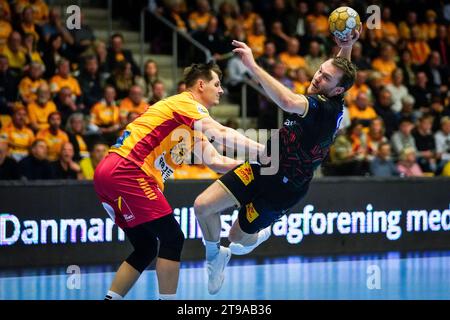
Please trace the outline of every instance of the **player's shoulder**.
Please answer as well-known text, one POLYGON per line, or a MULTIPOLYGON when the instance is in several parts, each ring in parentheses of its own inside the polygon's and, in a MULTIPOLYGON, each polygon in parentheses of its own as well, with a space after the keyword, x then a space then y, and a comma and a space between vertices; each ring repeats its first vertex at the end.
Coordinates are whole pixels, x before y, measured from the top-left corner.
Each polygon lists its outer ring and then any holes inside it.
POLYGON ((175 110, 179 110, 185 112, 197 112, 201 114, 208 114, 207 108, 197 101, 196 101, 191 93, 187 92, 182 92, 182 93, 172 96, 166 99, 169 105, 175 110))

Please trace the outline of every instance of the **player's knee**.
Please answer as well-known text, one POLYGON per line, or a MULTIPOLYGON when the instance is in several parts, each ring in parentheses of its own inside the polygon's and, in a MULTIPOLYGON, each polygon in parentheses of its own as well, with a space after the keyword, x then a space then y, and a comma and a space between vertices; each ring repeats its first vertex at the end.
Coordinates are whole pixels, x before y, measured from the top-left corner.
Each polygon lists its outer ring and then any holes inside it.
POLYGON ((160 238, 160 245, 158 257, 174 261, 180 261, 181 253, 183 248, 184 242, 184 235, 180 228, 178 228, 171 231, 167 237, 160 238))
POLYGON ((142 273, 150 264, 154 259, 155 258, 157 253, 157 249, 156 246, 151 246, 149 247, 144 249, 142 248, 135 250, 126 260, 128 264, 129 264, 140 273, 142 273))
POLYGON ((211 208, 211 207, 201 194, 200 196, 197 197, 194 203, 195 216, 196 215, 198 217, 205 217, 212 213, 211 208))

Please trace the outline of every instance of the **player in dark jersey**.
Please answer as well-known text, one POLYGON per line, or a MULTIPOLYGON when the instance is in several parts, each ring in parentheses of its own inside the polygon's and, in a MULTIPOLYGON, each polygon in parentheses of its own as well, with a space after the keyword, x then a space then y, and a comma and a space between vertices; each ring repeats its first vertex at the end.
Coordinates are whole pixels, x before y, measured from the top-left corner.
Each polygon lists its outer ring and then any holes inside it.
POLYGON ((240 56, 242 61, 273 101, 282 109, 290 114, 278 134, 269 139, 266 148, 270 148, 272 139, 279 139, 279 150, 269 150, 271 164, 278 159, 278 171, 271 175, 264 172, 265 167, 258 163, 244 163, 227 173, 198 196, 194 205, 197 218, 203 233, 208 271, 208 289, 211 294, 217 293, 221 288, 224 277, 224 269, 229 259, 227 252, 220 244, 220 235, 221 229, 220 212, 227 208, 235 206, 240 208, 239 214, 229 233, 231 254, 247 254, 270 236, 270 225, 284 214, 305 196, 315 169, 320 165, 326 156, 338 130, 343 112, 343 95, 354 83, 356 68, 350 61, 352 47, 361 34, 357 30, 353 35, 349 35, 343 42, 335 38, 340 50, 337 56, 324 62, 314 76, 305 96, 296 94, 276 80, 256 64, 251 49, 244 43, 233 40, 234 53, 240 56))

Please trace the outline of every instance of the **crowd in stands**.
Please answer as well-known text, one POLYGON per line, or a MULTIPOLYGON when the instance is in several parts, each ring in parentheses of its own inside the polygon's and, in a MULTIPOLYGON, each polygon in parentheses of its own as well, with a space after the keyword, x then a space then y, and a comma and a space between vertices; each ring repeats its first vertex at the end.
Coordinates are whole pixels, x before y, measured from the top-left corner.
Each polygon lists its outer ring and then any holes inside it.
MULTIPOLYGON (((181 81, 175 88, 167 88, 158 75, 158 64, 150 59, 140 68, 121 33, 113 34, 108 43, 98 40, 93 29, 82 20, 81 29, 68 30, 62 20, 59 8, 49 6, 42 0, 0 0, 0 179, 92 179, 95 168, 129 123, 154 104, 168 95, 183 91, 185 87, 181 81)), ((421 176, 450 175, 450 3, 446 1, 416 1, 413 7, 402 0, 377 2, 381 5, 381 28, 375 29, 365 28, 352 53, 352 60, 358 67, 356 83, 345 95, 346 106, 340 132, 321 171, 325 175, 421 176)), ((351 5, 363 17, 369 1, 312 1, 298 0, 245 1, 171 0, 167 1, 152 1, 157 11, 179 28, 211 50, 214 58, 224 69, 224 83, 228 99, 240 103, 243 79, 251 79, 245 67, 231 52, 231 39, 248 42, 261 66, 296 93, 304 94, 312 77, 322 62, 336 54, 338 49, 328 31, 328 14, 342 4, 351 5)), ((267 99, 249 91, 249 116, 257 116, 259 128, 274 128, 277 109, 267 99)), ((175 178, 216 178, 214 174, 202 166, 186 166, 176 172, 175 178)), ((152 42, 153 53, 166 45, 152 42)), ((171 41, 169 36, 156 39, 161 42, 171 41)))

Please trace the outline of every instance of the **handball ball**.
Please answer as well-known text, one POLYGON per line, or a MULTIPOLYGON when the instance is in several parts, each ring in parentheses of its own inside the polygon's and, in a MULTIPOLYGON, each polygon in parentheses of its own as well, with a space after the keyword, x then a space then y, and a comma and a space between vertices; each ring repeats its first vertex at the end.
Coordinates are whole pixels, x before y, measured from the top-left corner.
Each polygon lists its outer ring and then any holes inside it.
POLYGON ((346 38, 346 36, 354 30, 359 30, 361 23, 360 18, 357 12, 353 9, 349 7, 344 6, 336 9, 329 15, 329 24, 330 32, 339 39, 342 40, 346 38))

